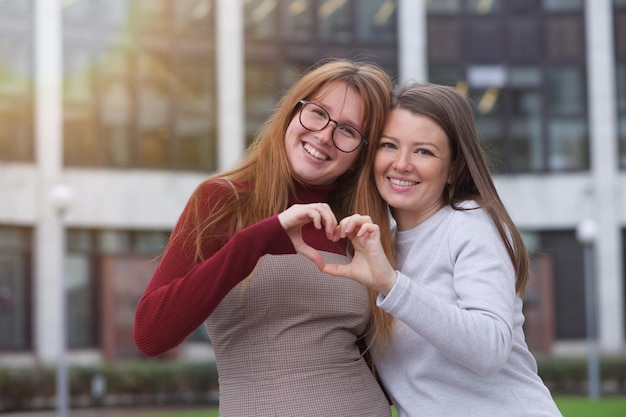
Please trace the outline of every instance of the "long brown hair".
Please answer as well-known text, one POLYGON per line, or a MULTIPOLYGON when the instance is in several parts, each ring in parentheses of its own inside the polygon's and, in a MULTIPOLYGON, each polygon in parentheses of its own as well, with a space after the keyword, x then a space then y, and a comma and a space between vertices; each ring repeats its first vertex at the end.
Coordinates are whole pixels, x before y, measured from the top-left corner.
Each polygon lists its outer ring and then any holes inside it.
MULTIPOLYGON (((389 108, 392 86, 390 78, 384 70, 372 62, 341 59, 332 59, 319 63, 310 69, 282 96, 271 115, 258 132, 239 165, 228 171, 212 175, 206 181, 222 178, 248 186, 236 189, 236 197, 217 205, 210 218, 202 218, 202 209, 206 204, 202 196, 200 184, 190 199, 187 210, 191 215, 181 220, 172 238, 184 244, 192 244, 197 263, 204 259, 203 248, 207 248, 207 241, 222 241, 228 239, 236 230, 286 210, 297 185, 297 180, 287 158, 284 139, 288 126, 299 109, 299 100, 312 98, 330 83, 341 82, 354 91, 363 100, 363 135, 370 144, 357 150, 360 154, 353 173, 347 173, 338 178, 332 199, 329 203, 338 219, 354 213, 362 201, 367 202, 367 197, 357 193, 356 183, 365 160, 371 160, 376 149, 371 143, 379 140, 389 108), (216 232, 216 227, 226 219, 232 222, 229 227, 216 232)), ((379 327, 390 327, 385 323, 391 319, 381 310, 375 307, 375 294, 370 290, 370 298, 373 308, 373 333, 379 327)), ((224 187, 229 187, 228 181, 224 181, 224 187)))
POLYGON ((392 99, 392 109, 400 108, 428 117, 439 125, 446 133, 451 151, 451 164, 452 179, 441 196, 442 203, 458 210, 461 202, 467 200, 475 200, 487 211, 493 220, 508 252, 516 272, 516 291, 522 297, 529 277, 529 256, 523 240, 515 224, 504 206, 493 182, 475 126, 474 115, 471 101, 452 87, 428 83, 417 83, 396 87, 392 99))

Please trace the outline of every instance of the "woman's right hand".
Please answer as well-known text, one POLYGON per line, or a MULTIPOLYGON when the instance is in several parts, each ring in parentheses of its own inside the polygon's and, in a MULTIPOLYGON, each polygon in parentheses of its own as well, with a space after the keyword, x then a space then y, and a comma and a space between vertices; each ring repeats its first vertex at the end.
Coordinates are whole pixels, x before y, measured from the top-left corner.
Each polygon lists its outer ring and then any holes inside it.
POLYGON ((339 240, 337 229, 337 220, 329 205, 325 203, 312 203, 310 204, 297 204, 290 207, 278 215, 278 220, 290 238, 297 252, 306 256, 314 262, 320 270, 324 267, 324 262, 319 252, 304 242, 301 232, 302 226, 313 221, 315 229, 320 229, 324 228, 328 239, 334 241, 339 240))
POLYGON ((338 229, 338 237, 350 239, 354 248, 354 255, 350 263, 346 265, 336 264, 325 264, 321 271, 332 275, 346 277, 371 288, 386 296, 397 280, 397 273, 389 262, 380 241, 380 227, 372 221, 369 216, 355 214, 341 220, 338 229))

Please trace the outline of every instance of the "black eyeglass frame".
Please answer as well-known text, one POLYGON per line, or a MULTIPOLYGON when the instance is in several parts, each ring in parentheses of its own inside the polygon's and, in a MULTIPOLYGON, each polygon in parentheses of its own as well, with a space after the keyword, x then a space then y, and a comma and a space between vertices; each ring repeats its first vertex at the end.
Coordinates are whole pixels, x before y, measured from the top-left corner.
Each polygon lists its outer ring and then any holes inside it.
POLYGON ((351 153, 355 151, 361 147, 361 145, 367 146, 369 142, 365 138, 362 132, 354 127, 346 123, 341 123, 331 118, 329 113, 324 107, 317 103, 303 99, 298 102, 301 106, 298 112, 298 119, 302 127, 309 131, 314 132, 318 132, 324 130, 332 121, 335 125, 331 134, 331 138, 334 146, 340 151, 346 153, 351 153), (315 105, 324 111, 328 117, 328 121, 321 129, 313 130, 304 125, 301 119, 302 117, 302 111, 306 104, 311 104, 315 105), (338 126, 348 126, 353 129, 361 135, 361 139, 359 144, 352 150, 346 151, 338 147, 334 139, 334 135, 335 131, 338 126))

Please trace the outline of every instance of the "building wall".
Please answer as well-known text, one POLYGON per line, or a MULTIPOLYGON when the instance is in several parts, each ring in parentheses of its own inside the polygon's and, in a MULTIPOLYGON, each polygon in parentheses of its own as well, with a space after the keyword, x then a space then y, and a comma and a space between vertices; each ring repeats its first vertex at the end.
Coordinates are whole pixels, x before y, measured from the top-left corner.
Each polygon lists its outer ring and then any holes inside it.
MULTIPOLYGON (((36 163, 0 162, 0 225, 19 225, 34 228, 33 269, 33 352, 0 352, 0 362, 29 361, 55 361, 62 348, 58 331, 62 301, 58 290, 64 274, 61 248, 65 246, 65 230, 71 228, 143 230, 170 230, 192 191, 209 173, 138 169, 62 168, 58 116, 49 106, 38 106, 38 158, 36 163), (67 184, 73 191, 74 197, 65 213, 56 212, 49 194, 56 183, 67 184)), ((615 84, 611 83, 613 63, 611 0, 586 0, 586 25, 590 55, 588 64, 592 158, 591 171, 567 174, 496 176, 495 183, 506 205, 520 229, 530 231, 574 231, 582 220, 592 218, 599 223, 596 270, 598 283, 600 343, 602 350, 610 353, 623 352, 626 347, 624 332, 624 265, 621 233, 626 227, 626 174, 609 163, 616 153, 616 122, 613 113, 615 84)), ((217 22, 218 78, 220 169, 228 167, 242 154, 244 145, 242 75, 244 69, 243 40, 231 32, 235 28, 242 29, 240 3, 228 0, 216 1, 217 22)), ((425 16, 424 3, 400 0, 398 5, 401 18, 399 38, 401 54, 398 65, 401 79, 425 79, 425 30, 409 22, 424 22, 425 16)), ((61 20, 55 22, 46 0, 37 0, 39 13, 46 13, 36 22, 47 36, 39 36, 37 51, 53 65, 59 65, 58 58, 43 51, 58 50, 61 20)), ((74 360, 102 360, 102 351, 89 350, 72 352, 74 360)), ((38 97, 46 104, 58 99, 59 90, 38 90, 38 97)), ((41 88, 61 80, 49 80, 50 72, 39 71, 35 81, 41 88)), ((584 341, 557 341, 555 353, 570 353, 570 347, 584 341)), ((191 345, 181 354, 208 355, 206 346, 191 345)))

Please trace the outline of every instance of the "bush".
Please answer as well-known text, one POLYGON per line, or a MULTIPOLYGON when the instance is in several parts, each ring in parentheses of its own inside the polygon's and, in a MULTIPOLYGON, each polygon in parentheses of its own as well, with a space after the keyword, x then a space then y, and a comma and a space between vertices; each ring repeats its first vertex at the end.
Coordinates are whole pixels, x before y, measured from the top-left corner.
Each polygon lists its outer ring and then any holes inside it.
MULTIPOLYGON (((217 372, 215 363, 191 363, 174 361, 140 360, 139 361, 117 362, 88 366, 69 366, 68 373, 70 404, 71 408, 106 405, 110 406, 127 405, 184 404, 207 404, 213 402, 217 391, 217 372), (97 392, 92 392, 92 382, 98 377, 107 383, 100 397, 97 392)), ((19 368, 0 368, 0 412, 54 407, 56 403, 56 368, 37 367, 19 368)))
MULTIPOLYGON (((214 405, 217 400, 218 378, 215 362, 196 362, 166 361, 156 359, 106 363, 89 366, 71 366, 68 370, 71 407, 170 405, 214 405), (107 384, 102 396, 91 390, 94 378, 102 378, 107 384)), ((43 367, 13 368, 0 368, 0 412, 53 408, 56 403, 56 369, 43 367)), ((554 395, 587 395, 587 360, 583 357, 568 357, 536 356, 540 375, 554 395)), ((626 395, 626 356, 600 358, 601 387, 603 395, 626 395)))
MULTIPOLYGON (((586 357, 547 357, 537 356, 537 361, 539 374, 550 389, 553 395, 583 395, 587 394, 588 377, 588 363, 586 357)), ((602 393, 610 395, 625 395, 626 367, 626 357, 622 356, 617 356, 613 357, 603 357, 599 359, 600 382, 602 393)))

